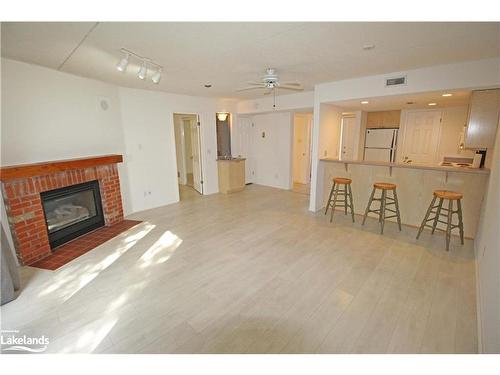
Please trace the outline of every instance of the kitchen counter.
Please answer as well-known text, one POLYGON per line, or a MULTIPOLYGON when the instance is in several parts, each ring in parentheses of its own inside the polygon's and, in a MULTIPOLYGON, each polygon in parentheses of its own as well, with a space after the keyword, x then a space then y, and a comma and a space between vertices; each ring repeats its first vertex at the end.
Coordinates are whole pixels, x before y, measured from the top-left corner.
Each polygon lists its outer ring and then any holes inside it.
POLYGON ((394 168, 405 168, 425 170, 429 170, 449 172, 469 173, 476 174, 489 174, 491 170, 484 168, 458 167, 450 166, 432 165, 428 164, 408 163, 396 163, 376 161, 352 160, 342 160, 331 158, 323 158, 319 160, 326 162, 339 163, 347 165, 351 164, 376 166, 394 168))
POLYGON ((217 161, 233 161, 237 162, 238 161, 242 161, 246 160, 245 158, 235 157, 219 157, 218 156, 217 161))
POLYGON ((388 182, 396 184, 400 207, 402 224, 418 227, 423 219, 432 197, 433 191, 438 189, 456 191, 463 194, 462 206, 465 236, 469 238, 475 238, 482 204, 490 171, 486 169, 479 169, 433 165, 427 165, 381 162, 328 159, 321 159, 319 166, 319 173, 324 177, 319 197, 323 198, 321 204, 325 206, 332 183, 332 177, 346 177, 352 179, 352 190, 354 202, 354 210, 356 214, 363 215, 374 182, 388 182))

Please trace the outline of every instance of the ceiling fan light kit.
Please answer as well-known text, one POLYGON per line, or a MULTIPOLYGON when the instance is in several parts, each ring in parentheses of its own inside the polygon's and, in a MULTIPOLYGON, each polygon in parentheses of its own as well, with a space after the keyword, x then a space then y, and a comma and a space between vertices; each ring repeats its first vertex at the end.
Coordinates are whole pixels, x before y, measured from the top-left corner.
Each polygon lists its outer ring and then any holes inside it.
POLYGON ((152 68, 154 71, 151 77, 152 82, 156 84, 160 82, 162 74, 163 67, 152 60, 146 57, 144 57, 130 50, 122 48, 120 50, 124 56, 122 58, 116 65, 117 70, 123 73, 125 73, 127 69, 131 56, 142 63, 137 73, 137 77, 142 80, 147 79, 148 67, 152 68))

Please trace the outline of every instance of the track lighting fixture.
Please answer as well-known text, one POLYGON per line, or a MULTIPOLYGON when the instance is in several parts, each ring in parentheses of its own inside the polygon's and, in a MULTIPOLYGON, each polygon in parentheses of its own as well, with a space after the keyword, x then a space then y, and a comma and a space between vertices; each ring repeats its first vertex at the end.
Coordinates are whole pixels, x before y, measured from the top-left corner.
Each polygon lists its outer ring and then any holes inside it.
POLYGON ((153 83, 158 84, 160 82, 161 78, 162 69, 160 68, 158 68, 153 74, 151 78, 153 83))
POLYGON ((146 63, 144 60, 137 74, 137 77, 142 80, 144 80, 145 79, 147 75, 147 70, 146 63))
POLYGON ((129 63, 130 58, 132 57, 141 62, 141 65, 137 73, 137 77, 142 80, 145 80, 147 77, 149 68, 155 69, 151 77, 152 82, 156 84, 160 82, 162 74, 163 67, 150 59, 146 57, 138 55, 138 54, 122 47, 120 51, 124 54, 124 55, 120 61, 116 65, 117 70, 121 72, 125 72, 129 63))
POLYGON ((118 71, 123 72, 125 72, 127 68, 129 61, 129 56, 130 56, 127 52, 124 57, 120 60, 116 67, 118 71))

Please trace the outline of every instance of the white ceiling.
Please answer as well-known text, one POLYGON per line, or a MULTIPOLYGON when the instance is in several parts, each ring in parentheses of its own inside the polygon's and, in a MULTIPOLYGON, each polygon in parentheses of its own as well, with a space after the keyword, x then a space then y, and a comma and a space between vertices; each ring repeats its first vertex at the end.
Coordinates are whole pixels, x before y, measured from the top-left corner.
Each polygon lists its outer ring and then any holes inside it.
POLYGON ((430 92, 415 94, 387 96, 371 98, 365 98, 357 100, 351 100, 329 103, 348 111, 355 111, 359 110, 368 111, 396 110, 405 109, 433 109, 449 107, 464 106, 469 104, 471 91, 461 90, 451 90, 444 92, 430 92), (442 97, 444 93, 453 95, 450 97, 442 97), (428 103, 436 103, 436 106, 429 106, 428 103), (368 101, 368 104, 361 104, 361 101, 368 101), (414 104, 408 104, 409 102, 414 104))
POLYGON ((308 91, 317 83, 410 69, 419 67, 500 56, 500 23, 298 23, 294 22, 244 23, 180 23, 102 22, 93 29, 94 23, 2 23, 2 56, 43 66, 128 87, 143 88, 190 95, 250 98, 262 96, 262 91, 248 91, 237 93, 236 89, 246 86, 246 81, 259 79, 267 66, 277 68, 282 81, 300 81, 308 91), (122 74, 114 68, 121 56, 119 51, 122 46, 152 59, 165 67, 165 73, 159 85, 155 85, 149 80, 142 81, 136 78, 138 64, 131 64, 126 74, 122 74), (365 51, 362 47, 373 43, 376 48, 365 51), (214 85, 209 90, 203 87, 205 82, 214 85))

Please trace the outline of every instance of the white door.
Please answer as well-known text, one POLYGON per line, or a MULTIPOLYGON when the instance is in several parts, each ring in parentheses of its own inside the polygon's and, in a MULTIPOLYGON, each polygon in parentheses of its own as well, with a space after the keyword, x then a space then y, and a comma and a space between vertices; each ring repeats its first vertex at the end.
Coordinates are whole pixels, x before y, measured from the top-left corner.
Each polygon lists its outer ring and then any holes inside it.
POLYGON ((355 130, 356 122, 356 117, 343 117, 342 120, 341 156, 341 160, 354 160, 357 152, 355 149, 355 144, 356 128, 355 130))
POLYGON ((252 146, 252 122, 250 118, 240 117, 237 122, 235 127, 233 129, 233 133, 232 138, 235 143, 234 148, 232 151, 233 156, 245 158, 245 183, 252 183, 254 175, 252 174, 253 169, 253 158, 251 154, 252 146))
POLYGON ((294 123, 293 164, 293 181, 303 184, 308 184, 310 181, 310 175, 311 153, 310 147, 311 137, 311 121, 308 116, 296 115, 294 123))
POLYGON ((192 148, 193 174, 193 188, 203 195, 203 187, 201 155, 200 125, 199 120, 194 120, 196 121, 191 121, 191 138, 192 148))
POLYGON ((438 161, 436 153, 440 135, 441 111, 416 111, 414 112, 408 112, 406 120, 403 150, 401 154, 404 160, 406 158, 413 162, 420 163, 434 163, 438 161))

